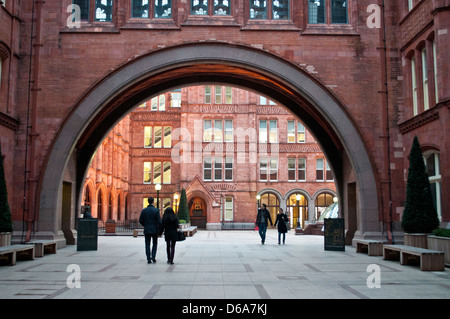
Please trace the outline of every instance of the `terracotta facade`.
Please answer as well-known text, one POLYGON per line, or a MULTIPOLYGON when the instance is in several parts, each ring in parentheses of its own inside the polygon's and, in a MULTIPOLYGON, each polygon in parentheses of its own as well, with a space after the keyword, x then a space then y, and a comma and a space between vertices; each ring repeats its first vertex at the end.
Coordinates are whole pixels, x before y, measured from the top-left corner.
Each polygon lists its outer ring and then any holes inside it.
MULTIPOLYGON (((0 139, 7 175, 8 192, 16 237, 53 237, 63 246, 67 238, 63 234, 75 231, 83 196, 83 190, 90 162, 97 148, 117 123, 130 111, 150 98, 177 87, 210 83, 242 87, 277 100, 302 120, 321 146, 335 174, 335 183, 348 233, 358 237, 391 239, 402 234, 400 223, 404 203, 408 156, 413 136, 418 136, 428 163, 442 225, 447 227, 450 216, 448 193, 450 144, 448 137, 449 104, 448 65, 450 14, 448 0, 379 1, 363 0, 332 1, 324 0, 322 8, 307 1, 269 1, 266 9, 251 1, 230 0, 219 9, 212 3, 206 8, 193 7, 191 1, 182 1, 152 2, 147 10, 129 0, 87 1, 89 7, 80 8, 80 22, 70 0, 25 1, 7 0, 0 5, 0 47, 1 69, 0 98, 0 139)), ((122 186, 132 180, 134 172, 129 172, 130 181, 123 181, 107 168, 108 175, 101 179, 110 181, 122 203, 113 207, 125 207, 127 190, 122 186)), ((117 136, 112 147, 120 149, 124 158, 133 151, 122 145, 122 137, 117 136)), ((112 215, 125 215, 125 208, 113 208, 112 215)), ((261 189, 249 185, 255 193, 261 189)))

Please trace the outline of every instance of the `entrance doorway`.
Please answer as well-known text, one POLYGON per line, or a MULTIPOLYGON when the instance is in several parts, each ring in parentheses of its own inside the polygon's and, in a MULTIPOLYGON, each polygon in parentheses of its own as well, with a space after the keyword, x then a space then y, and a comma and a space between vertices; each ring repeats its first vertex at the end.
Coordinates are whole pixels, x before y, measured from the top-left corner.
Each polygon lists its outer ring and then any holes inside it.
POLYGON ((207 215, 206 208, 206 204, 204 200, 202 198, 198 197, 193 197, 189 202, 188 207, 189 205, 189 209, 190 221, 192 226, 196 226, 200 229, 206 229, 207 215))

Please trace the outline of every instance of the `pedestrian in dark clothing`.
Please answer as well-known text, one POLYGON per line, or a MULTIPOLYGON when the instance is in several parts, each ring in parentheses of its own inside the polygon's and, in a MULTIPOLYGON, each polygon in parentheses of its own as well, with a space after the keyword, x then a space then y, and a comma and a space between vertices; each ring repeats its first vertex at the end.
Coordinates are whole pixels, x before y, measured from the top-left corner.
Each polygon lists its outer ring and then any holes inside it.
POLYGON ((162 227, 160 214, 158 209, 153 206, 154 198, 149 196, 148 201, 149 204, 147 208, 143 209, 140 216, 139 221, 144 228, 145 242, 145 249, 148 263, 156 263, 156 258, 158 236, 162 227), (150 245, 152 240, 153 240, 151 253, 150 250, 150 245))
POLYGON ((268 225, 268 221, 270 221, 271 226, 273 226, 273 223, 269 212, 266 207, 266 204, 262 204, 258 212, 255 225, 256 224, 259 228, 259 234, 261 238, 261 242, 264 246, 266 235, 266 233, 268 225))
POLYGON ((175 247, 177 239, 177 233, 179 226, 179 221, 172 208, 169 207, 165 209, 163 217, 162 222, 166 244, 167 258, 167 263, 174 264, 173 260, 174 260, 175 247))
POLYGON ((285 244, 285 240, 286 234, 288 230, 287 227, 288 219, 287 215, 282 211, 284 210, 280 208, 279 210, 279 214, 277 214, 277 217, 275 222, 275 226, 279 225, 278 226, 277 228, 278 230, 278 243, 280 246, 281 234, 283 237, 283 244, 285 244))

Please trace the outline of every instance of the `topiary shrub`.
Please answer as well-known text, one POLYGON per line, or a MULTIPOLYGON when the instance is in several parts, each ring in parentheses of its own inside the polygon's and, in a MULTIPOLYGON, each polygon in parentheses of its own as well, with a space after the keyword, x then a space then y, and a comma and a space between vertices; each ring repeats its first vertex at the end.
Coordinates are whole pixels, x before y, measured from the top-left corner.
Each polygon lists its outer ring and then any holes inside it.
POLYGON ((406 200, 402 220, 402 226, 406 233, 430 233, 438 227, 439 227, 439 221, 433 200, 428 176, 419 142, 417 136, 416 136, 413 141, 409 159, 409 168, 406 189, 406 200))

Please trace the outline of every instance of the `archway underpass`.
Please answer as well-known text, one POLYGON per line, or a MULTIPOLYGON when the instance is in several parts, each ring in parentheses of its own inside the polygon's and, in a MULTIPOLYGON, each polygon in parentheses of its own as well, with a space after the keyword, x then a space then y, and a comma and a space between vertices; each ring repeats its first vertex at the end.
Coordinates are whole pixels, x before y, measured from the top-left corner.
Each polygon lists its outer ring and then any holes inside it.
POLYGON ((167 48, 138 57, 114 70, 81 98, 61 129, 55 141, 40 182, 39 219, 39 231, 49 231, 60 237, 61 223, 62 187, 63 181, 72 183, 77 205, 71 211, 72 226, 76 214, 80 209, 81 196, 88 166, 96 149, 108 133, 129 111, 150 98, 173 88, 210 83, 215 83, 241 87, 265 95, 283 105, 301 120, 319 143, 333 171, 342 214, 350 228, 354 228, 356 236, 362 236, 366 233, 377 236, 384 236, 379 217, 378 189, 374 169, 360 134, 340 102, 323 86, 299 68, 287 61, 258 49, 217 43, 196 43, 167 48))

